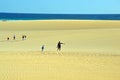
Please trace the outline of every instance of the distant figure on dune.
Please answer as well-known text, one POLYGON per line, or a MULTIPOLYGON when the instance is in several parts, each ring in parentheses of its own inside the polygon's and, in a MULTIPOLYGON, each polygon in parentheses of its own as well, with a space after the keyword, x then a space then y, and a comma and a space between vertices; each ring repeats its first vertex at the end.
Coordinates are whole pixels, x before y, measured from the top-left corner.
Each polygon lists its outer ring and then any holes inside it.
POLYGON ((22 35, 22 40, 24 40, 28 37, 26 35, 22 35))
POLYGON ((25 37, 23 36, 25 35, 22 35, 22 39, 23 41, 25 37))
POLYGON ((17 39, 16 38, 15 34, 13 37, 13 40, 17 39))
POLYGON ((57 50, 60 51, 61 51, 61 44, 65 44, 63 43, 62 43, 59 41, 57 45, 57 50))
POLYGON ((9 40, 9 37, 7 37, 7 40, 9 40))
POLYGON ((27 37, 25 34, 24 36, 25 40, 27 37))
POLYGON ((42 44, 41 51, 44 52, 44 50, 45 46, 43 45, 42 44))

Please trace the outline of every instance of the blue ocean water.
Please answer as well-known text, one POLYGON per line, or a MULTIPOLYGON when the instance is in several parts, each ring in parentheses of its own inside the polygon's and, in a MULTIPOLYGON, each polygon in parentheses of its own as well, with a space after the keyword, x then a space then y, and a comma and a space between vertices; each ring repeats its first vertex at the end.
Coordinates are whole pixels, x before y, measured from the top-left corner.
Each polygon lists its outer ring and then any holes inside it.
POLYGON ((58 20, 56 19, 61 20, 59 19, 64 20, 120 20, 120 14, 37 14, 23 13, 0 13, 0 20, 56 20, 54 19, 58 20))

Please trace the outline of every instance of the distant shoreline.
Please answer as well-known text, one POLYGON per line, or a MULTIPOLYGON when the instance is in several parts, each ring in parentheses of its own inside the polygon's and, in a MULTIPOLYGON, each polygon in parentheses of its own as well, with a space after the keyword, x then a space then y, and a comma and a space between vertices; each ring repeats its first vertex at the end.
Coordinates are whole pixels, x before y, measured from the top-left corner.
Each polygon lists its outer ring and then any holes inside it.
POLYGON ((15 21, 19 22, 17 21, 23 21, 21 22, 26 21, 24 22, 31 21, 106 21, 104 22, 108 21, 115 22, 115 21, 119 22, 120 20, 78 20, 68 19, 70 20, 66 19, 46 19, 44 20, 0 20, 0 22, 17 22, 15 21))

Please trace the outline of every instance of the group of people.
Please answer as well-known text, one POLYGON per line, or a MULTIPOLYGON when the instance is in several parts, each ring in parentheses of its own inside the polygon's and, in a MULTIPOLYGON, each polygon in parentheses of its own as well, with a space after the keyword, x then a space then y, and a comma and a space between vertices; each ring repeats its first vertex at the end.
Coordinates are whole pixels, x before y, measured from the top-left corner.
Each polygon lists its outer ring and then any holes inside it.
MULTIPOLYGON (((57 44, 57 51, 61 51, 62 44, 65 44, 60 42, 60 40, 57 44)), ((46 45, 42 45, 41 47, 41 51, 44 52, 45 46, 46 45)), ((22 40, 26 40, 27 36, 26 35, 22 35, 22 40)), ((13 39, 14 40, 16 40, 16 36, 14 34, 13 39)), ((7 41, 8 40, 11 38, 7 37, 7 41)))
MULTIPOLYGON (((22 40, 26 40, 27 36, 26 35, 22 35, 22 40)), ((13 39, 14 40, 16 40, 16 36, 14 34, 13 39)), ((7 40, 10 40, 10 37, 7 37, 7 40)))
MULTIPOLYGON (((62 44, 66 44, 65 43, 61 43, 60 40, 57 44, 57 51, 61 51, 62 44)), ((41 51, 43 52, 45 48, 44 44, 43 46, 42 44, 41 51)))

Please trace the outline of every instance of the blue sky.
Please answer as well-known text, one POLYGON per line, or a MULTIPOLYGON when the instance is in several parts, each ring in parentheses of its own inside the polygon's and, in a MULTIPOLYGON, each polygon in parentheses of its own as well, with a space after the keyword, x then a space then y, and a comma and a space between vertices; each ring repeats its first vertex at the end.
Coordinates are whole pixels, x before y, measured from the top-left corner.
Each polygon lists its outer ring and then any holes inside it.
POLYGON ((7 12, 28 13, 47 13, 68 14, 120 14, 120 0, 0 0, 0 12, 7 12))

